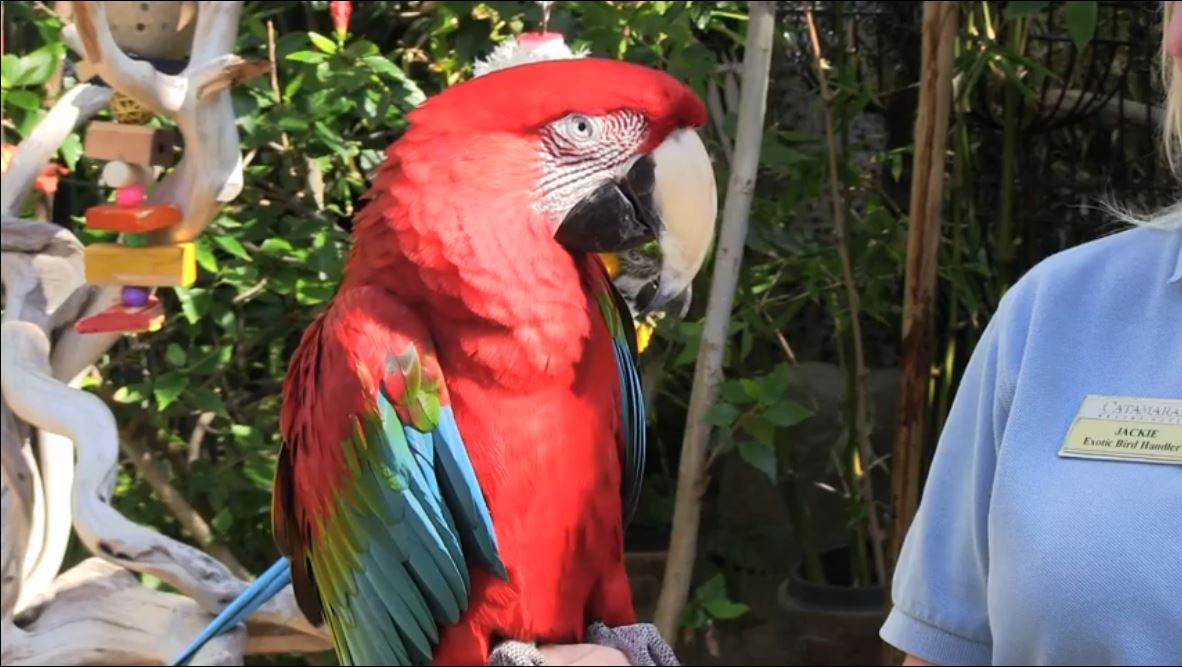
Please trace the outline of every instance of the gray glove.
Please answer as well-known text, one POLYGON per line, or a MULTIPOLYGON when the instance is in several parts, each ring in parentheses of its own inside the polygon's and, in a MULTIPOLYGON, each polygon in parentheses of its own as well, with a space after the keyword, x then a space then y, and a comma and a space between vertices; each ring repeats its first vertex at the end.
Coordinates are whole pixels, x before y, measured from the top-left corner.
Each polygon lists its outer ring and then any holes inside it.
MULTIPOLYGON (((628 660, 629 664, 637 666, 667 666, 676 667, 680 665, 673 651, 660 635, 655 626, 648 624, 639 624, 610 628, 598 622, 589 628, 584 642, 614 648, 622 652, 628 660)), ((507 640, 494 647, 487 664, 493 666, 543 666, 548 664, 535 644, 507 640)))

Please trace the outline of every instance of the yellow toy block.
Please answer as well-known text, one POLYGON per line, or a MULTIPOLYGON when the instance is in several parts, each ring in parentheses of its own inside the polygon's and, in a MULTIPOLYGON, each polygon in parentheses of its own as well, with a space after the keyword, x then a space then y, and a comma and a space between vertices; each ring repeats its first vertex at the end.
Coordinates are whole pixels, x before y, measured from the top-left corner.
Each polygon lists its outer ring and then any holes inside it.
POLYGON ((131 247, 107 243, 98 243, 87 246, 85 250, 86 280, 93 284, 141 286, 145 287, 190 286, 196 281, 195 245, 191 242, 173 245, 138 247, 131 247))

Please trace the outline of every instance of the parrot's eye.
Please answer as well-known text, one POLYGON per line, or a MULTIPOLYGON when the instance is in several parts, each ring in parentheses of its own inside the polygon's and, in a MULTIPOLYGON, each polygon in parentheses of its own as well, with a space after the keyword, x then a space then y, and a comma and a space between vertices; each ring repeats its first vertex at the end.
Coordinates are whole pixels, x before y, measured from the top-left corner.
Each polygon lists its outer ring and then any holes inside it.
POLYGON ((581 115, 575 114, 567 118, 567 133, 574 139, 578 141, 588 141, 594 138, 595 132, 595 125, 591 118, 581 115))

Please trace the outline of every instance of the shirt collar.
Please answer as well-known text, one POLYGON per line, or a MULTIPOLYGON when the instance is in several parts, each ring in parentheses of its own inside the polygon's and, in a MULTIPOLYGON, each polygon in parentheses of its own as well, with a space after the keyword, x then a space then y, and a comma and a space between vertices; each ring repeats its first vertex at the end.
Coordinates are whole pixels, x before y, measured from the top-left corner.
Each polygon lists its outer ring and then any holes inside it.
POLYGON ((1163 217, 1162 226, 1172 232, 1177 253, 1177 260, 1173 271, 1167 282, 1182 287, 1182 205, 1176 205, 1163 217))

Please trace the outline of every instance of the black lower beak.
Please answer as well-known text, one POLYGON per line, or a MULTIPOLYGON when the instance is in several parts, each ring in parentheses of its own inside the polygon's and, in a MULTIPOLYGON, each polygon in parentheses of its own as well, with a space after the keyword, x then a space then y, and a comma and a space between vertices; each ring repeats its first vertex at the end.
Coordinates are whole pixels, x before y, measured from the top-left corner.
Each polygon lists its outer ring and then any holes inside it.
POLYGON ((657 239, 661 224, 653 204, 654 182, 654 163, 650 157, 644 156, 637 160, 621 182, 609 182, 576 204, 567 214, 555 235, 556 240, 572 252, 617 252, 637 247, 657 239))

